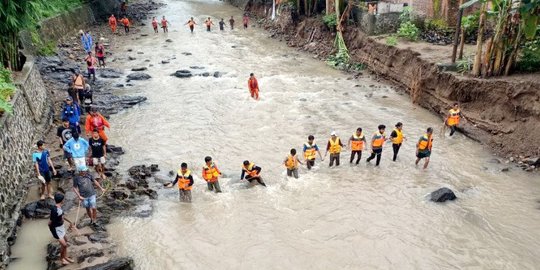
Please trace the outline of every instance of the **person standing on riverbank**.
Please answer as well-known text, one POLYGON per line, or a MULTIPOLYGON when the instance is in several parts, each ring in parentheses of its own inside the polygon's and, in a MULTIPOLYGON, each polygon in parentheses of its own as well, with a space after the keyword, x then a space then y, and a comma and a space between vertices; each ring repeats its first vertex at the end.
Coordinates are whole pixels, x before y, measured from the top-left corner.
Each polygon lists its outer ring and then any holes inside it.
POLYGON ((407 139, 403 136, 402 131, 403 123, 399 122, 395 125, 395 129, 391 132, 390 137, 390 141, 392 142, 393 154, 393 159, 391 159, 395 162, 397 158, 397 156, 403 141, 407 139))
POLYGON ((53 199, 52 193, 52 189, 50 183, 52 179, 51 170, 55 176, 57 173, 54 167, 54 165, 50 157, 50 153, 45 147, 44 141, 40 140, 37 143, 38 150, 32 154, 32 158, 36 172, 37 178, 42 182, 40 195, 42 200, 46 198, 46 196, 53 199))
POLYGON ((130 30, 130 23, 129 19, 125 16, 121 19, 122 24, 124 27, 125 33, 128 34, 130 30))
POLYGON ((163 30, 164 33, 168 33, 168 24, 169 24, 168 20, 166 20, 165 16, 163 16, 161 22, 161 26, 163 30))
POLYGON ((417 148, 416 153, 417 159, 415 163, 417 166, 420 160, 425 158, 425 162, 423 168, 424 169, 426 169, 429 163, 432 149, 433 137, 432 139, 433 132, 433 128, 429 127, 426 132, 419 140, 416 146, 417 148))
POLYGON ((151 24, 155 34, 159 33, 158 26, 158 19, 157 21, 156 17, 153 17, 151 24))
POLYGON ((206 21, 205 19, 205 24, 207 28, 207 32, 210 32, 211 30, 211 26, 214 25, 210 17, 208 17, 206 21))
POLYGON ((323 161, 324 160, 321 153, 320 152, 318 146, 314 142, 314 136, 309 134, 308 138, 308 142, 304 144, 303 148, 304 158, 305 159, 308 170, 312 170, 310 169, 315 165, 316 155, 318 153, 320 157, 321 161, 323 161))
POLYGON ((330 152, 330 156, 329 167, 333 166, 335 161, 336 167, 340 165, 340 155, 343 145, 339 137, 337 136, 335 131, 331 131, 331 137, 328 141, 325 156, 330 152))
POLYGON ((294 148, 290 150, 290 154, 288 155, 284 161, 284 164, 287 170, 287 176, 289 177, 293 177, 297 179, 299 178, 298 171, 298 164, 302 164, 302 162, 298 159, 296 149, 294 149, 294 148))
POLYGON ((115 34, 116 33, 117 25, 117 21, 115 16, 113 15, 115 14, 111 14, 111 16, 109 18, 108 23, 111 29, 112 34, 115 34))
POLYGON ((247 29, 248 27, 249 21, 249 17, 247 13, 245 15, 244 13, 243 19, 243 23, 244 29, 247 29))
POLYGON ((66 230, 64 224, 64 220, 70 224, 68 230, 73 228, 75 224, 68 219, 64 217, 64 213, 62 208, 64 201, 64 195, 58 191, 54 196, 55 206, 51 207, 50 219, 48 223, 48 227, 53 237, 59 241, 60 245, 60 260, 62 265, 67 265, 75 261, 67 256, 67 248, 68 246, 66 236, 66 230))
POLYGON ((78 165, 78 169, 79 173, 73 179, 73 190, 86 210, 91 222, 89 223, 93 226, 96 226, 97 214, 97 209, 96 192, 94 188, 94 185, 98 187, 103 193, 105 190, 97 180, 96 182, 94 178, 88 171, 87 165, 82 165, 78 165))
POLYGON ((229 18, 230 29, 232 30, 234 29, 234 25, 235 21, 232 15, 230 19, 229 18))
POLYGON ((250 73, 250 76, 248 80, 248 88, 250 92, 251 97, 255 99, 255 100, 259 100, 259 89, 258 82, 255 76, 254 77, 254 73, 250 73))
POLYGON ((379 125, 378 127, 378 131, 374 133, 371 140, 372 152, 370 156, 365 162, 369 162, 376 157, 376 166, 379 166, 381 158, 383 147, 384 142, 385 144, 386 138, 386 137, 384 133, 385 131, 386 126, 384 125, 379 125))
POLYGON ((243 163, 241 175, 240 179, 246 179, 250 184, 254 181, 256 181, 261 185, 266 187, 266 185, 263 181, 261 175, 260 177, 260 173, 262 169, 261 167, 257 166, 252 162, 245 160, 243 163))
POLYGON ((85 61, 87 65, 88 79, 90 79, 93 75, 93 81, 97 80, 96 79, 95 66, 97 63, 97 61, 95 57, 93 56, 91 51, 90 51, 84 60, 86 60, 85 61))
POLYGON ((78 68, 74 70, 74 74, 72 77, 72 87, 70 92, 69 93, 73 100, 80 104, 82 100, 79 99, 80 95, 81 96, 85 89, 86 85, 85 79, 84 78, 80 72, 78 68))
POLYGON ((78 103, 74 103, 72 98, 68 96, 65 100, 62 110, 61 118, 64 119, 68 119, 70 126, 74 128, 79 134, 81 131, 79 123, 81 111, 81 109, 78 103))
POLYGON ((449 110, 449 114, 445 120, 445 125, 449 127, 450 128, 450 132, 449 136, 453 136, 459 123, 461 118, 465 119, 459 107, 459 103, 453 103, 453 108, 449 110))
POLYGON ((191 203, 192 199, 191 191, 194 181, 191 172, 188 168, 187 163, 181 163, 181 167, 178 171, 174 181, 166 186, 169 188, 173 187, 178 184, 179 193, 179 197, 181 202, 191 203))
POLYGON ((68 161, 69 166, 69 170, 72 171, 74 170, 74 165, 73 160, 70 153, 67 151, 63 149, 64 144, 70 139, 72 138, 73 134, 77 132, 75 128, 70 126, 69 120, 65 118, 65 119, 62 120, 62 125, 57 128, 57 137, 59 137, 60 148, 63 150, 63 159, 68 161))
POLYGON ((87 116, 85 123, 85 128, 86 134, 89 138, 95 129, 99 132, 100 139, 101 138, 105 143, 109 140, 105 133, 105 127, 110 128, 110 125, 108 121, 98 112, 97 108, 93 107, 92 107, 90 111, 90 115, 87 116))
MULTIPOLYGON (((104 46, 102 43, 98 42, 96 42, 95 47, 95 53, 98 60, 98 63, 99 67, 105 67, 105 57, 104 46)), ((95 78, 95 73, 94 76, 95 78)))
POLYGON ((84 139, 79 137, 79 133, 74 133, 71 139, 70 139, 64 144, 63 149, 71 154, 76 168, 86 167, 86 156, 89 146, 89 142, 84 139))
POLYGON ((198 24, 195 22, 193 17, 192 16, 185 25, 188 25, 190 30, 193 35, 194 32, 194 26, 198 24))
POLYGON ((92 136, 89 140, 92 162, 96 172, 97 172, 102 180, 106 179, 104 172, 105 168, 106 156, 106 142, 101 138, 97 129, 92 132, 92 136))
POLYGON ((217 167, 210 156, 206 156, 205 159, 205 164, 202 169, 202 175, 203 179, 207 182, 208 190, 210 191, 214 191, 214 189, 216 193, 220 193, 222 192, 219 184, 219 180, 218 179, 221 174, 220 170, 217 167))
POLYGON ((366 142, 365 137, 362 132, 362 128, 359 127, 353 135, 349 138, 348 145, 350 146, 351 150, 350 162, 352 165, 355 156, 357 155, 356 165, 358 165, 361 158, 363 149, 366 142))
POLYGON ((92 36, 91 36, 89 31, 83 32, 81 29, 79 32, 81 36, 81 42, 84 49, 86 53, 92 52, 91 51, 92 47, 93 43, 94 45, 92 36))

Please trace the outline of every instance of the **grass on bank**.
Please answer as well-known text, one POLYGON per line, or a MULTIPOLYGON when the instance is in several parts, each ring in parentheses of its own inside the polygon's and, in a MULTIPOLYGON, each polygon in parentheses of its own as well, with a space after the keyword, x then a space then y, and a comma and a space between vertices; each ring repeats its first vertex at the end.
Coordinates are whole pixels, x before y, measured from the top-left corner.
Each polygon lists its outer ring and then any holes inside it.
POLYGON ((5 113, 11 114, 13 110, 12 105, 10 101, 12 97, 16 90, 15 84, 14 86, 11 72, 7 69, 0 65, 0 116, 5 113))

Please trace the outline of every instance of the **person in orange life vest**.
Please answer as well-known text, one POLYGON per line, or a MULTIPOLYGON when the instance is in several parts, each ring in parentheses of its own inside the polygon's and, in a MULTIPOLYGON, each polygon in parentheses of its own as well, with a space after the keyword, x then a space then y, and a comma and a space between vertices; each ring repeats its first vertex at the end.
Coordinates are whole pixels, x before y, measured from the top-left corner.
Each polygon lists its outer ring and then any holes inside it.
POLYGON ((221 191, 219 183, 218 178, 221 174, 220 170, 217 167, 212 160, 211 156, 206 156, 205 159, 205 166, 203 166, 202 171, 202 175, 203 179, 207 182, 208 190, 213 191, 214 189, 216 193, 220 193, 223 191, 221 191))
POLYGON ((247 180, 251 183, 255 180, 256 181, 261 185, 266 187, 266 185, 263 181, 261 176, 260 175, 262 168, 258 166, 257 166, 252 162, 247 161, 249 160, 245 160, 243 163, 241 176, 241 180, 245 178, 247 180))
POLYGON ((198 24, 194 21, 193 17, 191 17, 191 19, 184 25, 188 25, 192 34, 193 34, 194 30, 194 26, 198 24))
POLYGON ((90 116, 89 114, 86 119, 85 126, 86 136, 90 136, 94 129, 98 129, 97 130, 101 139, 106 143, 108 139, 104 131, 105 127, 110 128, 110 124, 109 123, 97 110, 97 108, 93 107, 92 107, 90 112, 90 116))
POLYGON ((379 125, 378 127, 378 131, 374 133, 371 140, 372 152, 370 156, 365 162, 369 162, 376 157, 376 166, 379 166, 381 158, 383 147, 383 145, 386 140, 385 134, 384 134, 386 126, 384 125, 379 125))
POLYGON ((154 32, 155 33, 159 33, 158 28, 158 22, 156 18, 157 17, 153 17, 152 22, 151 22, 154 32))
POLYGON ((85 79, 84 78, 80 72, 78 68, 74 70, 74 74, 72 77, 72 90, 69 94, 72 99, 73 100, 80 105, 83 100, 79 97, 83 96, 84 91, 86 87, 85 79))
POLYGON ((399 151, 403 141, 407 139, 406 138, 402 133, 402 129, 403 125, 400 121, 395 126, 395 128, 390 135, 390 141, 392 142, 393 154, 393 161, 396 161, 397 157, 399 151))
POLYGON ((117 23, 116 17, 112 14, 109 18, 109 21, 108 22, 110 27, 113 34, 116 33, 117 23))
POLYGON ((164 33, 168 33, 168 24, 169 24, 168 20, 166 20, 165 16, 163 16, 161 22, 161 26, 164 32, 164 33))
POLYGON ((93 80, 94 82, 96 78, 95 71, 95 66, 97 63, 97 61, 95 57, 93 57, 92 52, 88 52, 88 54, 84 60, 85 61, 87 65, 88 76, 89 80, 91 76, 93 76, 93 80))
POLYGON ((318 147, 314 142, 314 136, 309 134, 308 138, 308 142, 304 144, 303 148, 304 158, 305 159, 308 170, 310 170, 315 164, 316 154, 318 151, 321 161, 325 160, 324 159, 321 154, 318 147))
POLYGON ((105 62, 104 60, 105 56, 104 47, 102 43, 98 42, 96 42, 95 47, 95 53, 98 60, 98 63, 100 67, 105 67, 105 62))
POLYGON ((361 158, 362 152, 363 149, 366 142, 365 137, 362 132, 362 128, 359 127, 353 135, 349 138, 348 145, 350 146, 351 150, 350 163, 354 162, 353 161, 355 156, 357 155, 356 165, 357 164, 358 165, 361 158))
POLYGON ((123 24, 124 28, 126 34, 129 33, 130 27, 130 23, 129 19, 124 16, 121 20, 122 24, 123 24))
POLYGON ((191 203, 192 199, 191 190, 192 190, 192 186, 194 182, 191 172, 188 168, 187 163, 181 163, 181 169, 177 171, 177 174, 174 181, 165 187, 171 188, 178 184, 179 193, 180 201, 183 202, 191 203))
POLYGON ((424 158, 425 158, 425 162, 423 168, 426 169, 429 163, 432 148, 433 138, 433 130, 430 126, 425 133, 419 140, 416 146, 417 148, 416 153, 417 159, 414 165, 418 165, 419 161, 424 158))
POLYGON ((455 133, 457 125, 460 123, 460 119, 462 118, 466 120, 461 111, 458 103, 453 103, 453 108, 449 110, 449 114, 445 120, 445 125, 449 127, 450 129, 450 136, 451 136, 455 133))
POLYGON ((294 148, 290 150, 290 154, 285 158, 284 163, 285 166, 287 170, 287 176, 290 177, 294 176, 294 178, 298 178, 298 164, 303 164, 298 158, 296 155, 297 154, 296 149, 294 149, 294 148))
POLYGON ((213 22, 212 22, 210 17, 208 17, 206 21, 205 19, 205 24, 207 28, 207 31, 210 32, 211 30, 211 26, 214 25, 213 22))
POLYGON ((258 82, 254 75, 254 73, 250 73, 250 76, 248 80, 248 87, 252 98, 256 99, 257 101, 259 98, 259 91, 258 82))
POLYGON ((330 156, 329 167, 332 167, 334 164, 334 160, 337 166, 341 165, 340 164, 340 155, 343 145, 339 137, 337 137, 336 133, 337 132, 333 131, 331 133, 331 137, 328 141, 325 156, 330 152, 330 156))

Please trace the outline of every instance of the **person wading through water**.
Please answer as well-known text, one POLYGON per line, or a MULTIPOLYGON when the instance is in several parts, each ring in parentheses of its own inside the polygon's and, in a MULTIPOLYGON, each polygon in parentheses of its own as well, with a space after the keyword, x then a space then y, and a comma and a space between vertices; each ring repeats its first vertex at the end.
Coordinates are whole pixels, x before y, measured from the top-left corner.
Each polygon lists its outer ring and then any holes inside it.
POLYGON ((234 29, 234 25, 235 21, 232 15, 230 19, 229 18, 230 29, 232 30, 234 29))
POLYGON ((208 190, 211 191, 215 190, 216 194, 222 192, 219 184, 219 180, 218 179, 221 174, 220 170, 217 167, 212 160, 211 156, 206 156, 205 159, 205 164, 202 169, 202 175, 203 179, 207 182, 208 190))
POLYGON ((329 167, 333 166, 335 161, 336 166, 340 166, 340 155, 343 145, 339 137, 337 137, 336 133, 337 132, 333 131, 331 133, 331 137, 328 141, 325 156, 330 152, 330 156, 329 167))
POLYGON ((191 17, 191 19, 184 25, 188 25, 190 30, 193 35, 194 32, 194 26, 198 24, 194 21, 193 17, 191 17))
POLYGON ((407 139, 406 138, 405 135, 404 137, 402 131, 403 125, 400 121, 395 125, 395 129, 391 132, 390 137, 390 141, 392 142, 393 154, 393 159, 391 159, 395 162, 397 158, 397 156, 403 141, 407 139))
POLYGON ((207 32, 210 32, 211 30, 211 26, 214 25, 210 17, 208 17, 206 21, 205 19, 205 24, 207 28, 207 32))
POLYGON ((308 170, 311 170, 312 167, 315 166, 316 154, 318 153, 321 160, 322 161, 324 161, 324 157, 323 159, 321 152, 320 154, 319 147, 314 142, 314 136, 309 134, 308 138, 308 142, 304 144, 303 148, 304 158, 305 159, 308 170))
POLYGON ((364 136, 362 132, 362 128, 359 127, 353 135, 349 138, 348 145, 350 146, 351 150, 350 162, 352 165, 355 156, 357 155, 356 165, 358 165, 361 158, 363 149, 366 142, 365 136, 364 136))
POLYGON ((417 166, 421 159, 425 159, 425 163, 424 164, 423 169, 426 169, 428 166, 432 149, 433 138, 433 130, 430 126, 426 132, 419 140, 416 146, 417 148, 416 153, 417 159, 415 163, 417 166))
POLYGON ((153 17, 151 24, 154 31, 154 33, 157 33, 155 34, 159 33, 158 27, 158 23, 159 24, 157 19, 155 18, 157 17, 153 17))
POLYGON ((369 162, 376 157, 376 166, 379 166, 381 158, 383 147, 384 142, 385 144, 386 138, 384 133, 386 126, 384 125, 379 125, 378 127, 378 131, 373 134, 371 142, 372 152, 370 156, 365 162, 369 162))
POLYGON ((458 103, 454 103, 452 109, 450 109, 447 117, 445 120, 445 125, 449 127, 450 129, 450 134, 448 135, 452 136, 456 131, 456 129, 460 122, 461 117, 465 120, 466 120, 461 111, 458 103))
POLYGON ((258 82, 254 74, 255 73, 250 73, 250 76, 248 80, 248 87, 251 97, 255 99, 255 100, 259 100, 259 87, 258 82))
POLYGON ((285 166, 287 170, 287 176, 289 177, 293 177, 297 179, 299 178, 298 171, 298 164, 303 164, 298 158, 296 148, 295 150, 294 148, 290 150, 290 154, 285 158, 284 163, 285 166))
POLYGON ((191 203, 192 199, 191 191, 194 181, 191 172, 188 168, 187 163, 182 163, 180 168, 177 172, 175 179, 172 183, 167 184, 166 187, 171 188, 178 184, 179 193, 179 197, 181 202, 191 203))
POLYGON ((163 16, 161 22, 161 26, 163 30, 164 33, 168 33, 168 27, 169 23, 167 19, 166 20, 165 16, 163 16))
POLYGON ((260 177, 260 173, 262 169, 261 167, 257 166, 252 162, 245 160, 243 163, 242 167, 242 171, 240 179, 246 179, 251 185, 253 181, 256 181, 261 185, 266 187, 266 185, 263 181, 261 175, 260 177))

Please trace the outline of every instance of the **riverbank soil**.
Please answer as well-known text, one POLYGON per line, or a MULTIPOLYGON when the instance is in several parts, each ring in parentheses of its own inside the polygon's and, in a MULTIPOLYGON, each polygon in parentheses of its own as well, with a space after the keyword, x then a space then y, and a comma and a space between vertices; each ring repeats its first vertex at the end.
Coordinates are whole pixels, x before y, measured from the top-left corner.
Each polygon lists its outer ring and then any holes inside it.
MULTIPOLYGON (((442 72, 436 64, 449 62, 451 51, 451 45, 445 46, 434 45, 421 42, 407 42, 401 41, 395 46, 386 45, 384 37, 371 37, 350 25, 343 34, 353 62, 366 64, 371 71, 397 85, 411 96, 412 101, 428 109, 444 118, 454 102, 459 102, 468 121, 462 121, 459 130, 467 136, 490 147, 497 155, 510 161, 516 161, 521 168, 529 171, 537 169, 540 165, 540 73, 530 74, 518 74, 506 77, 483 79, 466 77, 454 72, 442 72)), ((271 37, 285 41, 288 45, 313 54, 322 61, 335 52, 334 45, 335 33, 329 30, 323 23, 321 17, 304 18, 296 22, 288 8, 282 8, 280 14, 275 21, 269 20, 266 12, 272 7, 257 4, 248 5, 246 12, 259 18, 258 23, 271 33, 271 37)), ((472 48, 465 48, 465 54, 470 53, 472 48)))

